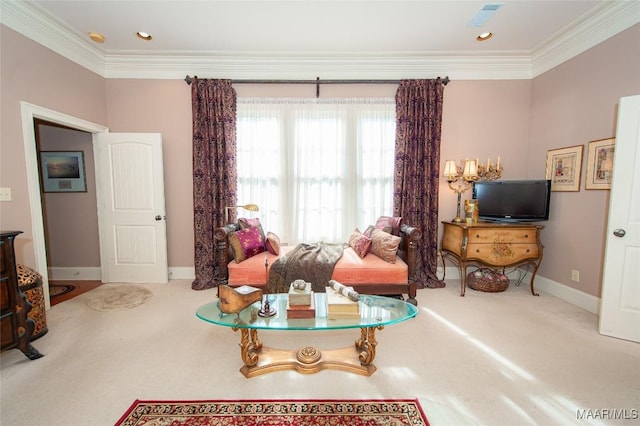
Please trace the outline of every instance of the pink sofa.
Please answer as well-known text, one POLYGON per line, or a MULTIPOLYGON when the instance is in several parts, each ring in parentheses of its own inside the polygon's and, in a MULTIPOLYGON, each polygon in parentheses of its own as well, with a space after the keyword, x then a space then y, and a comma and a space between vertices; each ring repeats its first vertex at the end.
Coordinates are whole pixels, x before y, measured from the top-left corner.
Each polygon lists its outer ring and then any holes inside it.
MULTIPOLYGON (((346 246, 342 256, 336 264, 331 278, 353 288, 358 292, 364 294, 391 295, 402 295, 407 297, 407 301, 415 305, 417 286, 415 281, 417 262, 417 249, 421 236, 421 230, 403 224, 400 228, 398 235, 401 240, 396 256, 396 263, 389 263, 370 252, 363 259, 350 247, 346 246)), ((279 255, 275 255, 266 251, 237 263, 234 259, 234 255, 229 243, 229 235, 241 229, 238 224, 230 224, 223 227, 217 228, 214 235, 216 242, 215 254, 217 270, 216 281, 218 285, 225 284, 232 286, 249 285, 259 288, 265 288, 270 267, 278 258, 291 250, 294 246, 282 246, 279 255)))

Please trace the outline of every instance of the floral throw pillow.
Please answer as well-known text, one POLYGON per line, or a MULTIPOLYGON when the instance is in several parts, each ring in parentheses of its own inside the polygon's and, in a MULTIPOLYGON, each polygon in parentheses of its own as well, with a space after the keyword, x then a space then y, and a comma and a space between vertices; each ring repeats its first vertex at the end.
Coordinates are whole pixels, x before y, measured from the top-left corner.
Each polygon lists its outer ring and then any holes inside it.
POLYGON ((272 232, 267 232, 265 246, 268 252, 272 253, 270 254, 278 255, 280 250, 280 240, 278 236, 274 233, 272 232))
POLYGON ((357 253, 359 257, 364 258, 369 252, 371 248, 372 240, 368 237, 363 234, 356 228, 351 235, 348 242, 349 246, 357 253))
POLYGON ((252 228, 242 229, 229 235, 229 242, 233 251, 236 263, 239 263, 253 256, 265 251, 265 243, 257 227, 250 227, 252 228))
POLYGON ((390 263, 396 263, 396 255, 401 239, 400 237, 392 235, 379 229, 373 229, 371 239, 372 240, 371 253, 390 263))

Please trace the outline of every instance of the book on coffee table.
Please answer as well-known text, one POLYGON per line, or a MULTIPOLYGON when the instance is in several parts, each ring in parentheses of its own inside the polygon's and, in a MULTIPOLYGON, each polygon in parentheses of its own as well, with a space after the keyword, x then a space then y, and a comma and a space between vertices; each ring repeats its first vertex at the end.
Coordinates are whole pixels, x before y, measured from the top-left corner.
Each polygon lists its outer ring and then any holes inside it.
POLYGON ((315 300, 313 292, 310 292, 310 304, 306 305, 295 305, 288 301, 287 306, 287 319, 304 319, 315 318, 316 313, 315 308, 315 300))
POLYGON ((360 318, 359 302, 351 300, 351 299, 336 291, 331 287, 326 287, 327 318, 330 319, 353 318, 360 318))

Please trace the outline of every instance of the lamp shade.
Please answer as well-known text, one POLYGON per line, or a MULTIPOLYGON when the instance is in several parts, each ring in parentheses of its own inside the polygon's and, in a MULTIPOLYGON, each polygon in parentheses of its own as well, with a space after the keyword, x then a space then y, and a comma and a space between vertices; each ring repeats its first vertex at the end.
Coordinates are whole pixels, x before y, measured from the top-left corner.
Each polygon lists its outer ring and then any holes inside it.
POLYGON ((230 206, 225 207, 225 223, 228 223, 229 219, 229 210, 241 208, 248 211, 259 211, 259 208, 257 204, 248 204, 244 205, 230 206))
POLYGON ((259 208, 257 204, 247 204, 242 206, 238 206, 236 207, 242 208, 248 211, 259 211, 259 208))
POLYGON ((467 179, 468 178, 477 178, 478 176, 476 162, 473 160, 467 160, 465 163, 463 174, 463 178, 467 179))
POLYGON ((448 180, 454 180, 457 176, 458 173, 457 170, 456 164, 454 160, 447 160, 445 164, 444 172, 444 176, 448 178, 450 179, 448 180))

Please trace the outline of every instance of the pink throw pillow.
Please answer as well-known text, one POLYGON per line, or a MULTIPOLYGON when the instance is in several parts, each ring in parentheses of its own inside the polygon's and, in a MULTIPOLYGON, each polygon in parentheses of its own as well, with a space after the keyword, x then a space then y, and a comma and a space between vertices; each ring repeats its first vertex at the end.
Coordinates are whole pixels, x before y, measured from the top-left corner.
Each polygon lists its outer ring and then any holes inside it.
POLYGON ((280 247, 280 240, 278 236, 274 233, 270 232, 268 232, 266 236, 266 239, 265 246, 268 252, 275 255, 279 255, 280 247))
POLYGON ((229 242, 233 251, 236 263, 240 263, 244 260, 263 252, 264 252, 265 248, 264 240, 260 234, 259 230, 255 227, 245 229, 229 234, 229 242))
POLYGON ((392 229, 391 226, 386 226, 381 225, 379 226, 369 225, 366 229, 363 234, 368 237, 371 238, 372 232, 374 229, 379 229, 383 231, 388 233, 392 233, 392 229))
POLYGON ((386 232, 388 232, 394 235, 398 236, 400 232, 400 228, 403 222, 403 217, 396 217, 382 216, 377 219, 376 223, 375 228, 382 229, 386 232), (385 227, 390 227, 391 229, 389 232, 385 227))
POLYGON ((351 235, 348 243, 351 248, 357 253, 359 257, 364 258, 369 252, 371 248, 372 240, 368 237, 363 234, 356 228, 351 235))

